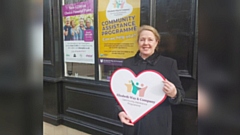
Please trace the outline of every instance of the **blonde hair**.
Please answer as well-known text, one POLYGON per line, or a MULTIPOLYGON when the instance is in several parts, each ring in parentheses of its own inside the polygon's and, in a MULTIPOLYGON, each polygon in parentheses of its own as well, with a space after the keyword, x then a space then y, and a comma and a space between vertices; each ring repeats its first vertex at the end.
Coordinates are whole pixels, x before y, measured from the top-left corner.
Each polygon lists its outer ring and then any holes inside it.
POLYGON ((160 38, 161 38, 159 33, 158 32, 154 27, 147 25, 143 25, 139 28, 138 32, 137 43, 139 41, 139 37, 142 31, 146 30, 152 32, 154 35, 157 41, 160 42, 160 38))

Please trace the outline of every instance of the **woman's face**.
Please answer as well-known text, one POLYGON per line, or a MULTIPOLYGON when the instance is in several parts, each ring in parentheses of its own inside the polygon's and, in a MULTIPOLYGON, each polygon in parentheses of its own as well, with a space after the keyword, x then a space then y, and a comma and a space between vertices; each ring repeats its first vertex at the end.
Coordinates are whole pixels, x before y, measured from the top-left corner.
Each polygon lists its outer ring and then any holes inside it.
POLYGON ((80 21, 80 26, 83 26, 84 25, 83 21, 80 21))
POLYGON ((87 21, 86 24, 87 27, 89 28, 91 26, 90 21, 87 21))
POLYGON ((73 20, 71 25, 73 26, 71 27, 75 27, 75 22, 73 20))
POLYGON ((144 59, 150 56, 154 53, 156 46, 157 48, 158 41, 157 41, 155 36, 152 32, 147 30, 144 30, 140 33, 138 42, 140 54, 143 59, 144 57, 144 59))
POLYGON ((70 20, 68 19, 66 19, 66 25, 69 26, 70 24, 70 20))

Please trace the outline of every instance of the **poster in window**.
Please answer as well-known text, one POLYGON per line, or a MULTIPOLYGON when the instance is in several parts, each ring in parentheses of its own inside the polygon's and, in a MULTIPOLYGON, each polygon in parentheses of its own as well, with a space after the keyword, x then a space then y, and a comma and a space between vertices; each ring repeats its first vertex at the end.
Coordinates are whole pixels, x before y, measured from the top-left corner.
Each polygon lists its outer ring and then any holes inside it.
POLYGON ((93 0, 86 0, 82 2, 78 2, 70 4, 66 4, 62 6, 63 24, 63 30, 64 50, 64 58, 65 62, 85 63, 94 64, 94 15, 93 17, 94 9, 93 0))
POLYGON ((137 31, 140 25, 140 0, 99 0, 98 3, 102 3, 98 7, 98 37, 99 59, 99 63, 105 65, 110 65, 121 66, 122 60, 128 57, 134 56, 138 49, 137 42, 137 31))

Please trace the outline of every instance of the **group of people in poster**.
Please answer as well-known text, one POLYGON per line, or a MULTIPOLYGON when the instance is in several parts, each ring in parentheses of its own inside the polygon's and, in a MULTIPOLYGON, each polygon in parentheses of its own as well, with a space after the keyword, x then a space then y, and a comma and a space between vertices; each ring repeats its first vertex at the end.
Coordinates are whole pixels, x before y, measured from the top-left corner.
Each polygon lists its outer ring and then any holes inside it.
POLYGON ((64 39, 65 41, 74 40, 84 40, 84 31, 87 30, 92 30, 92 34, 94 31, 94 27, 92 25, 92 20, 91 18, 87 18, 85 19, 82 17, 79 18, 79 25, 77 25, 77 23, 73 20, 71 20, 70 16, 67 16, 65 22, 65 26, 64 24, 63 31, 64 39))

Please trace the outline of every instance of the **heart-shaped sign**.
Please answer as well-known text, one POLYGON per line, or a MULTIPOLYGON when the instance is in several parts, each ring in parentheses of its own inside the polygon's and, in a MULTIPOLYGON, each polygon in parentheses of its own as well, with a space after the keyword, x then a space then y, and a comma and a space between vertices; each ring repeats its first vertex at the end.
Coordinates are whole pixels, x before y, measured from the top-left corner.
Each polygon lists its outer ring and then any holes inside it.
POLYGON ((142 72, 137 75, 131 70, 127 68, 120 68, 113 73, 110 82, 110 87, 112 92, 118 103, 130 118, 132 123, 135 123, 156 107, 162 103, 166 98, 166 94, 162 90, 164 85, 162 81, 165 80, 164 76, 158 72, 153 70, 146 70, 142 72))

